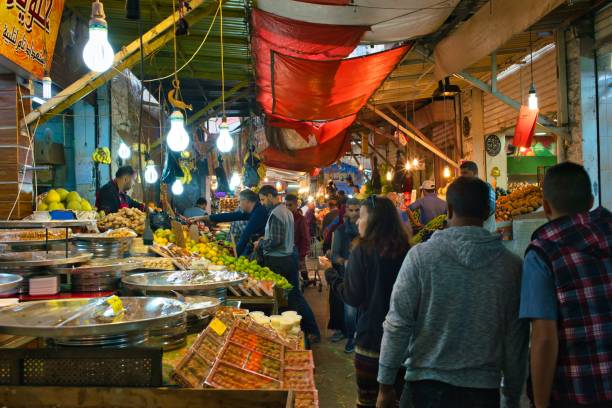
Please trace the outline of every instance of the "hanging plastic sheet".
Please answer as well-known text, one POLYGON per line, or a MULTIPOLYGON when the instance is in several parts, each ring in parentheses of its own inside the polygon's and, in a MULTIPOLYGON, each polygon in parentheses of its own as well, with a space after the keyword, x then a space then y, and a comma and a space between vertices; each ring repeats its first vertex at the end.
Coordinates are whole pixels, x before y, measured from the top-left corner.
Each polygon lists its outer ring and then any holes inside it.
POLYGON ((330 140, 316 146, 289 152, 284 152, 274 148, 270 147, 262 152, 265 163, 269 166, 298 171, 310 171, 316 167, 325 167, 337 161, 350 147, 350 138, 346 131, 343 132, 330 140))
POLYGON ((512 144, 517 147, 530 148, 531 146, 537 122, 538 114, 539 113, 538 109, 531 109, 526 106, 521 106, 521 107, 515 128, 514 138, 512 144))
POLYGON ((407 45, 369 55, 349 59, 317 61, 293 57, 273 52, 273 71, 272 75, 273 89, 273 114, 301 120, 333 120, 356 114, 402 59, 411 47, 407 45))
POLYGON ((344 26, 308 23, 277 16, 254 8, 252 14, 252 24, 253 30, 251 47, 255 63, 258 92, 257 99, 266 113, 272 113, 271 58, 271 51, 287 55, 310 59, 338 59, 347 57, 358 44, 368 26, 344 26))

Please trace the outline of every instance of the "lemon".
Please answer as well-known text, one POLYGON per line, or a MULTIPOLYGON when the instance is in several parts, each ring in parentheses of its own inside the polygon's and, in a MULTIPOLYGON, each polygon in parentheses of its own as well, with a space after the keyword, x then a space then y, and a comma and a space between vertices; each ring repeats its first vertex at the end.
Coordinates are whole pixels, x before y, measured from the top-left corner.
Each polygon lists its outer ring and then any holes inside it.
POLYGON ((61 200, 61 198, 59 194, 56 190, 51 189, 47 194, 47 196, 45 198, 45 203, 48 204, 55 203, 59 203, 61 200))

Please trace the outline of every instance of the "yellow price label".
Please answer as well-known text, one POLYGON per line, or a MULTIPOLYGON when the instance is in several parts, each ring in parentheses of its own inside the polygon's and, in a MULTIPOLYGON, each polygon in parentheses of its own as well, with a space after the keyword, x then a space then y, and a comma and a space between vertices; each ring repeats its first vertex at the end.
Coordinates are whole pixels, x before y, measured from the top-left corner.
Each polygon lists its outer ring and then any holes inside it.
POLYGON ((115 295, 114 295, 110 297, 105 301, 111 306, 115 315, 119 315, 124 310, 122 302, 120 298, 115 295))
POLYGON ((218 336, 222 336, 227 329, 227 327, 222 321, 217 318, 215 318, 210 322, 209 326, 218 336))

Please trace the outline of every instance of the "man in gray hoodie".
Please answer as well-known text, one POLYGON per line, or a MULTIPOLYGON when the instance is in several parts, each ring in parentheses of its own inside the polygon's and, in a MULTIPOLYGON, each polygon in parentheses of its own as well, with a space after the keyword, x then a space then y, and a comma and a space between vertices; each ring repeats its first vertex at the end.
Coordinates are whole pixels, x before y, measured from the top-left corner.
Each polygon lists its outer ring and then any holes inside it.
POLYGON ((383 325, 384 331, 380 355, 378 379, 380 386, 377 408, 389 407, 394 398, 393 386, 398 369, 402 363, 406 368, 406 385, 401 400, 401 407, 420 408, 500 408, 500 386, 505 407, 518 407, 526 376, 528 343, 528 326, 519 317, 521 274, 521 260, 503 247, 499 236, 493 235, 481 226, 488 216, 489 188, 483 181, 472 177, 460 177, 450 185, 447 194, 449 229, 434 232, 430 240, 411 249, 403 264, 393 290, 389 312, 383 325))

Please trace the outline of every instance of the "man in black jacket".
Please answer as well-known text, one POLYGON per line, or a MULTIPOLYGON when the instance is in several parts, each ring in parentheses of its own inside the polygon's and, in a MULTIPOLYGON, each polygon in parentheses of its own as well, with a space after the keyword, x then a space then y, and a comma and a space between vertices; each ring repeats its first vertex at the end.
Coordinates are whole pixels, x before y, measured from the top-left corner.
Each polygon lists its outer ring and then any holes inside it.
POLYGON ((96 203, 96 207, 100 210, 104 211, 106 214, 118 212, 122 208, 138 208, 144 211, 144 204, 132 199, 127 193, 133 186, 136 173, 131 166, 123 166, 118 169, 115 175, 115 179, 110 181, 99 189, 97 194, 96 203))

